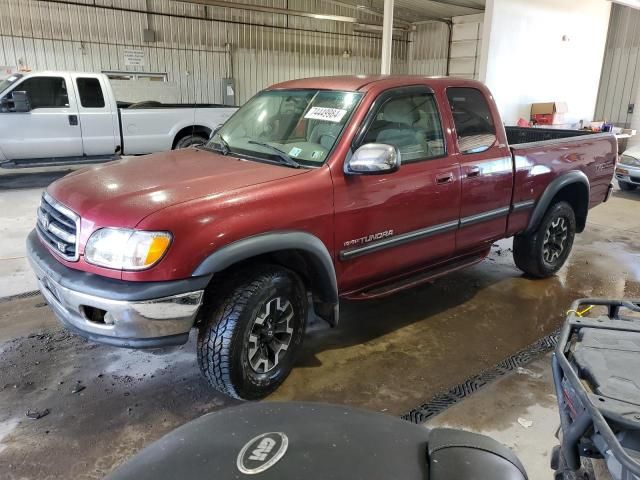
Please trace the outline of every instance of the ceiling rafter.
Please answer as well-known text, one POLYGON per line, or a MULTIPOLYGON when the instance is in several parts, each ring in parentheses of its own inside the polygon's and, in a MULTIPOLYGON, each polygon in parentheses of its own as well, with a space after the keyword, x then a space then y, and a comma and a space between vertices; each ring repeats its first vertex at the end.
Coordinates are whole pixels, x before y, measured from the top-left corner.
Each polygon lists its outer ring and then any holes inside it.
POLYGON ((474 2, 467 3, 463 3, 455 1, 449 0, 426 0, 427 2, 440 4, 459 8, 463 8, 468 9, 480 11, 485 11, 485 6, 474 2))

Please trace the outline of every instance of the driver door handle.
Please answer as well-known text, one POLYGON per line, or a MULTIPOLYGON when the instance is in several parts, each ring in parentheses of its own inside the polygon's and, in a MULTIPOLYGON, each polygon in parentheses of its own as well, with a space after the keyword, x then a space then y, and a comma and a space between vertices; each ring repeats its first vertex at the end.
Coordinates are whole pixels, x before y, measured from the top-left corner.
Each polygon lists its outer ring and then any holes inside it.
POLYGON ((68 117, 69 125, 73 126, 77 126, 78 124, 78 116, 76 115, 69 115, 68 117))
POLYGON ((450 173, 440 174, 436 176, 436 184, 440 185, 447 184, 453 182, 454 177, 453 173, 449 172, 450 173))
POLYGON ((469 168, 466 175, 468 179, 469 178, 478 177, 480 174, 480 167, 475 166, 469 168))

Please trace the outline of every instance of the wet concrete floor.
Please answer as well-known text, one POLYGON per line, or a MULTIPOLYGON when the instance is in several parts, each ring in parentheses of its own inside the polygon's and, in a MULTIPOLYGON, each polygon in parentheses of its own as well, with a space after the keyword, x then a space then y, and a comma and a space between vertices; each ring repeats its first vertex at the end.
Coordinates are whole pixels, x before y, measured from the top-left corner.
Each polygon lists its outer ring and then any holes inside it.
POLYGON ((520 368, 512 374, 501 378, 462 402, 455 405, 426 423, 430 427, 440 427, 462 429, 489 436, 511 448, 522 462, 530 479, 535 480, 553 479, 553 473, 550 466, 551 448, 559 443, 555 435, 559 425, 559 417, 551 370, 551 354, 549 353, 532 362, 524 368, 520 368))
MULTIPOLYGON (((488 259, 476 266, 387 299, 364 302, 343 302, 340 328, 330 329, 321 324, 312 325, 305 341, 304 349, 295 370, 270 400, 309 400, 347 404, 400 415, 427 401, 433 395, 498 362, 558 328, 571 301, 583 296, 640 297, 640 219, 630 222, 627 215, 619 215, 620 209, 637 208, 638 199, 619 194, 609 203, 593 211, 587 231, 578 237, 570 260, 557 276, 546 280, 528 280, 513 266, 509 240, 498 242, 488 259)), ((99 478, 133 453, 170 430, 198 416, 236 403, 210 390, 199 375, 195 361, 193 337, 188 344, 169 353, 132 351, 92 344, 60 329, 40 296, 0 303, 0 473, 8 478, 99 478), (26 417, 27 411, 49 413, 36 421, 26 417)))

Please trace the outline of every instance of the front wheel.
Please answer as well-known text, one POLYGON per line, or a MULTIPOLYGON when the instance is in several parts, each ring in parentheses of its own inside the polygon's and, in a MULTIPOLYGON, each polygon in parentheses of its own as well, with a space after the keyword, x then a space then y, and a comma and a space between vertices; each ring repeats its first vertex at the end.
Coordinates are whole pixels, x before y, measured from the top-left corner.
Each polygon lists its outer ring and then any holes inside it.
POLYGON ((513 247, 516 266, 524 272, 534 277, 545 278, 554 274, 563 266, 569 255, 573 245, 576 229, 575 214, 571 206, 566 202, 558 202, 549 208, 536 230, 528 234, 515 235, 513 247))
POLYGON ((217 300, 212 298, 199 330, 197 347, 198 361, 202 373, 214 388, 235 398, 250 400, 263 398, 275 390, 290 373, 304 336, 307 313, 307 301, 304 288, 298 276, 289 270, 273 266, 265 266, 238 274, 224 294, 222 290, 210 292, 214 296, 222 293, 223 297, 217 300))
POLYGON ((174 149, 182 149, 191 147, 196 146, 204 145, 208 140, 206 137, 200 134, 191 134, 184 136, 178 140, 175 144, 174 149))

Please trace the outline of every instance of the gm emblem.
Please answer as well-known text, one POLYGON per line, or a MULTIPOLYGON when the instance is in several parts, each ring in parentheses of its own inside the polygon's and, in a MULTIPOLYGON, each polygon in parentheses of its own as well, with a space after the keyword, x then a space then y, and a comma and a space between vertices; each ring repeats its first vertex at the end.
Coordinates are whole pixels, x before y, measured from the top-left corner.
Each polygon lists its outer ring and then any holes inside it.
POLYGON ((248 443, 244 445, 237 458, 237 467, 240 472, 248 475, 257 474, 265 471, 270 468, 280 460, 286 453, 288 446, 288 438, 283 432, 268 432, 260 435, 251 439, 248 443))

